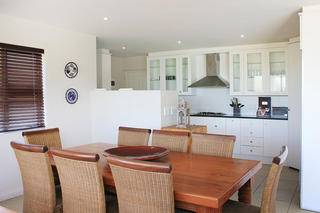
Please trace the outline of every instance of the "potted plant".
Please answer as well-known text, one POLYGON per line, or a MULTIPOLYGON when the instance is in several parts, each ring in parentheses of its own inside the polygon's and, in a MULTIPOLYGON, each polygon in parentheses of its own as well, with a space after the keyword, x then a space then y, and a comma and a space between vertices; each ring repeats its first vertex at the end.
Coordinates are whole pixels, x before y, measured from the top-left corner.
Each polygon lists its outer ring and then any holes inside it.
POLYGON ((238 98, 233 98, 232 97, 230 106, 233 107, 233 115, 238 116, 242 115, 241 114, 241 108, 245 106, 244 105, 240 103, 239 104, 238 98))

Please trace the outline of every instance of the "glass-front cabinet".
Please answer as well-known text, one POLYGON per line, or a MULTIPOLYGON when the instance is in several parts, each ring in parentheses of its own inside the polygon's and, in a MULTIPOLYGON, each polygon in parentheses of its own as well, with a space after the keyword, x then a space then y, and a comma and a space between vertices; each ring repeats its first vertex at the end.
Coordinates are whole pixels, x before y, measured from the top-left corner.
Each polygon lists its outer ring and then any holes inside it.
POLYGON ((148 90, 162 90, 177 91, 179 95, 190 95, 191 93, 188 87, 191 83, 191 65, 190 61, 191 61, 189 56, 175 56, 171 57, 160 57, 154 58, 152 57, 148 58, 148 90))
POLYGON ((286 55, 285 51, 277 50, 273 51, 269 51, 268 54, 268 59, 269 65, 268 63, 269 70, 268 68, 269 74, 269 87, 271 92, 276 93, 280 93, 285 92, 287 91, 287 87, 286 83, 287 79, 286 75, 286 55))
POLYGON ((148 84, 149 90, 160 90, 161 86, 161 60, 159 59, 150 59, 148 65, 149 69, 148 84))
POLYGON ((287 95, 287 73, 286 52, 286 48, 278 48, 274 49, 270 48, 259 50, 245 50, 237 52, 230 52, 229 64, 230 72, 230 94, 233 95, 287 95))
POLYGON ((235 94, 239 94, 241 93, 242 83, 243 82, 242 77, 242 69, 243 71, 242 64, 242 55, 239 53, 230 53, 230 92, 235 95, 235 94))
POLYGON ((165 90, 177 90, 177 58, 166 58, 165 61, 165 79, 166 85, 165 90))
POLYGON ((189 87, 188 87, 191 83, 191 72, 190 61, 190 57, 186 56, 182 56, 179 58, 180 72, 180 80, 181 80, 179 84, 180 86, 178 89, 179 94, 182 95, 189 95, 191 92, 189 87))
POLYGON ((246 91, 249 92, 263 92, 263 66, 263 62, 262 53, 260 52, 255 52, 251 53, 246 53, 245 58, 245 71, 246 87, 246 91))

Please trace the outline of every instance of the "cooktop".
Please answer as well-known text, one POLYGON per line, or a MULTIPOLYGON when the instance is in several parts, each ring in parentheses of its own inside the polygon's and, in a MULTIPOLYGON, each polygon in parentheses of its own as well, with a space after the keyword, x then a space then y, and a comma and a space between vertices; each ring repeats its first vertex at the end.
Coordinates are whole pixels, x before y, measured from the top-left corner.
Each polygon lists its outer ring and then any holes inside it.
POLYGON ((192 115, 207 116, 222 116, 227 115, 225 113, 217 112, 198 112, 200 113, 196 113, 192 115))

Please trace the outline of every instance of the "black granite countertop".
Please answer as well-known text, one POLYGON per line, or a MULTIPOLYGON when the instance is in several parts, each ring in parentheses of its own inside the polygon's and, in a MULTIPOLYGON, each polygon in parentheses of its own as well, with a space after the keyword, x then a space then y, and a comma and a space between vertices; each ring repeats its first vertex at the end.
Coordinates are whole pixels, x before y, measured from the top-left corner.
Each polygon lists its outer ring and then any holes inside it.
POLYGON ((204 115, 192 114, 189 116, 202 117, 213 117, 230 118, 237 118, 254 119, 262 119, 279 120, 288 120, 288 117, 286 116, 280 116, 276 115, 264 116, 248 115, 235 115, 231 114, 219 115, 204 115))

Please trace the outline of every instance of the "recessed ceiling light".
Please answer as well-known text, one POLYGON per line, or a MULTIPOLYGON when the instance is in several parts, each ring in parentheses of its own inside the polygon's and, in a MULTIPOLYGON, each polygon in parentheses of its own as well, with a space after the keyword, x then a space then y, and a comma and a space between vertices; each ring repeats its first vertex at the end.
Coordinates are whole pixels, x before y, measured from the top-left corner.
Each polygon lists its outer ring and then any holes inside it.
POLYGON ((126 46, 122 46, 122 50, 126 50, 128 48, 126 46))
POLYGON ((180 40, 178 40, 177 43, 180 44, 183 42, 180 40))
POLYGON ((241 34, 240 37, 243 38, 246 36, 243 34, 241 34))
POLYGON ((104 21, 108 21, 110 19, 108 17, 104 17, 103 19, 104 21))

